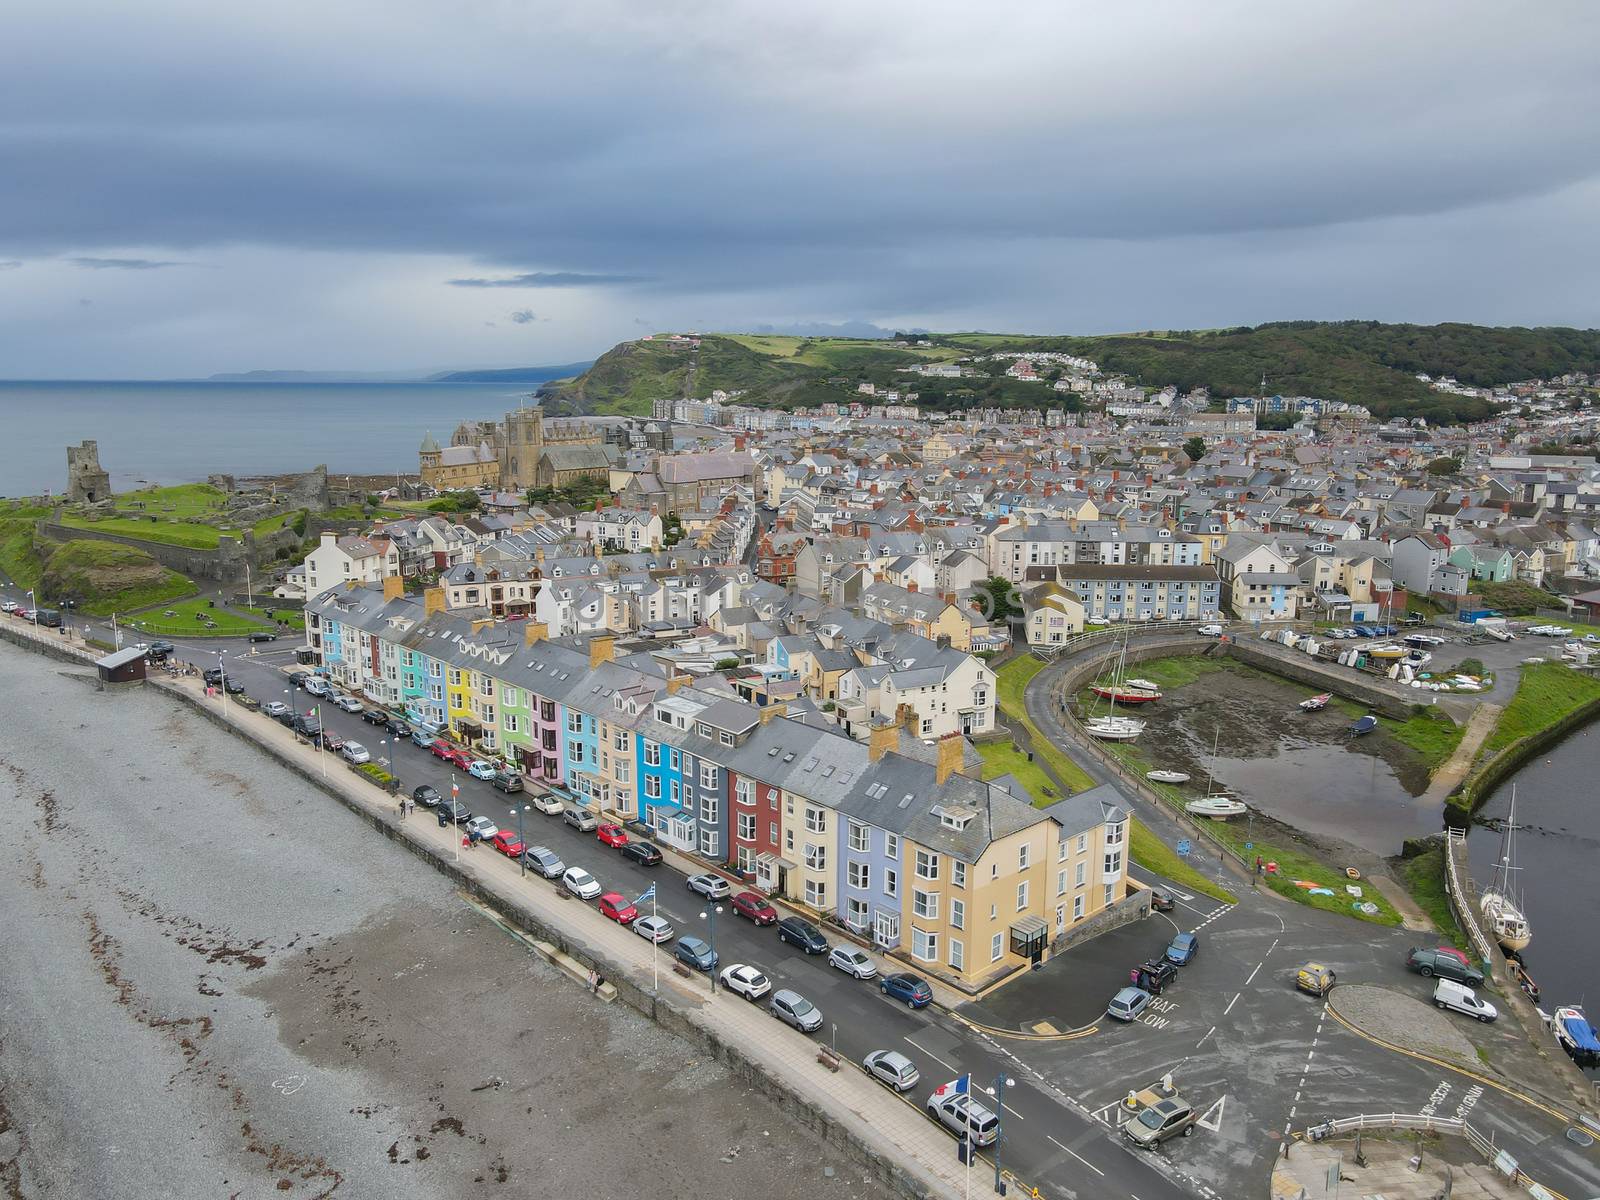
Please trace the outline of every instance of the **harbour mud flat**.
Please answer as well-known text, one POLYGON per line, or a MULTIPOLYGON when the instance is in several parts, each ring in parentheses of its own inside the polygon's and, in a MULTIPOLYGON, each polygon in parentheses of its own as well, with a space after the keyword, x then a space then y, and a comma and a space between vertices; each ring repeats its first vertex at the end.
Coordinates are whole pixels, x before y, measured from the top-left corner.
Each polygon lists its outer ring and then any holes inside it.
POLYGON ((0 896, 8 913, 0 944, 0 1196, 477 1197, 484 1195, 863 1197, 874 1193, 848 1164, 763 1096, 628 1009, 602 1005, 464 904, 437 874, 238 740, 153 693, 105 695, 62 673, 61 665, 0 643, 0 693, 28 697, 0 727, 0 812, 11 835, 0 858, 0 896))

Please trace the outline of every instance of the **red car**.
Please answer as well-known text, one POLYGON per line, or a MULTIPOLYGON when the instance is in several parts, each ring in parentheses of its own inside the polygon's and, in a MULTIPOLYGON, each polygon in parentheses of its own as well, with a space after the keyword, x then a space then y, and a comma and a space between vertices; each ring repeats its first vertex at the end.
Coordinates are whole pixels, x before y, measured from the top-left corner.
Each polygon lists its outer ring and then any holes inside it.
POLYGON ((598 901, 599 910, 602 915, 623 925, 629 925, 639 916, 635 906, 618 893, 603 894, 598 901))
POLYGON ((759 926, 774 924, 780 919, 777 910, 762 897, 755 892, 745 891, 733 896, 730 903, 735 913, 750 920, 759 926))
POLYGON ((521 856, 525 848, 523 843, 515 833, 508 831, 498 831, 491 840, 494 848, 509 858, 515 860, 521 856))
POLYGON ((436 737, 429 747, 431 754, 441 759, 453 761, 456 755, 456 750, 436 737))
POLYGON ((629 838, 627 834, 621 826, 616 824, 600 824, 596 830, 596 836, 601 843, 613 848, 617 848, 628 844, 629 838))

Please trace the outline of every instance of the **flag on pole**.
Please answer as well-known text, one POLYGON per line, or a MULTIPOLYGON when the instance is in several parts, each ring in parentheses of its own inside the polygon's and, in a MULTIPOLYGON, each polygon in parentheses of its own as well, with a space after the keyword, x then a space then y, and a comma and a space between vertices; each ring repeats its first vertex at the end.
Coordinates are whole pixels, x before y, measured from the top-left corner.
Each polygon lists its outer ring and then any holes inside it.
POLYGON ((642 895, 638 897, 632 902, 635 907, 642 906, 645 902, 654 900, 656 895, 656 886, 653 882, 642 895))
POLYGON ((453 804, 456 801, 459 795, 459 786, 453 779, 451 785, 452 800, 453 804))
POLYGON ((946 1095, 966 1095, 970 1094, 971 1077, 969 1073, 941 1086, 933 1093, 937 1097, 942 1097, 946 1095))

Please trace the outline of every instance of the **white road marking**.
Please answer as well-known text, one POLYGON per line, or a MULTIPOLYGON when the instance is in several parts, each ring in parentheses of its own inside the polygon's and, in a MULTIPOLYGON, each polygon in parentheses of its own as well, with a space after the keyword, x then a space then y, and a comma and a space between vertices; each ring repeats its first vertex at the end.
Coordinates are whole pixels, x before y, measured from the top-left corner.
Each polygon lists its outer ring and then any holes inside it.
POLYGON ((1247 978, 1245 986, 1249 986, 1261 968, 1262 963, 1258 963, 1247 978))
POLYGON ((903 1039, 918 1050, 949 1070, 953 1071, 957 1071, 958 1069, 937 1056, 911 1039, 909 1036, 903 1039))
POLYGON ((1196 1049, 1199 1049, 1207 1039, 1209 1039, 1216 1029, 1216 1025, 1213 1025, 1196 1045, 1196 1049))
POLYGON ((1242 994, 1242 993, 1236 993, 1225 1009, 1224 1014, 1226 1016, 1242 994))
POLYGON ((1052 1136, 1047 1135, 1048 1139, 1064 1151, 1076 1159, 1085 1166, 1094 1171, 1098 1175, 1104 1177, 1105 1172, 1060 1142, 1052 1136))

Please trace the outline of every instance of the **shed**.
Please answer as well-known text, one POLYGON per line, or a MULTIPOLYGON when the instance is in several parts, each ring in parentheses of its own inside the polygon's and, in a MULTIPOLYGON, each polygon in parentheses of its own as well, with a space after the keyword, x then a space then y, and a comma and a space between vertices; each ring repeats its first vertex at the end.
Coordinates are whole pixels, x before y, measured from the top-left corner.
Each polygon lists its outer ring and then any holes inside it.
POLYGON ((114 652, 96 660, 100 685, 124 685, 142 682, 146 676, 146 655, 144 647, 132 646, 114 652))

